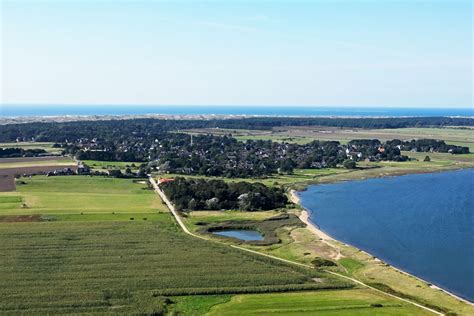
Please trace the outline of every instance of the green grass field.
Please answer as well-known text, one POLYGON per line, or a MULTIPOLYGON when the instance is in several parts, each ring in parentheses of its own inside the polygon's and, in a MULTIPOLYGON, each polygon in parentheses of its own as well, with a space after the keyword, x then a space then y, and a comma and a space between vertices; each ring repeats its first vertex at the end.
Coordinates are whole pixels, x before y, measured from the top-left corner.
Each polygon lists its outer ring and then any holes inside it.
POLYGON ((137 162, 133 162, 111 161, 107 161, 87 160, 81 161, 92 169, 92 170, 103 171, 111 169, 119 169, 124 171, 128 166, 132 171, 137 171, 141 163, 137 162))
POLYGON ((0 199, 11 196, 21 196, 22 203, 11 204, 1 207, 0 214, 7 215, 40 214, 60 214, 121 213, 141 213, 168 212, 166 207, 152 190, 147 189, 144 181, 137 183, 130 179, 119 179, 100 177, 79 176, 57 177, 36 176, 29 179, 24 177, 20 180, 26 184, 17 184, 17 192, 0 193, 0 199))
POLYGON ((370 290, 361 289, 357 290, 344 290, 294 293, 276 294, 236 295, 229 302, 213 306, 208 315, 226 315, 230 316, 247 315, 339 315, 432 315, 432 314, 413 306, 370 290), (372 304, 381 304, 377 307, 372 304))

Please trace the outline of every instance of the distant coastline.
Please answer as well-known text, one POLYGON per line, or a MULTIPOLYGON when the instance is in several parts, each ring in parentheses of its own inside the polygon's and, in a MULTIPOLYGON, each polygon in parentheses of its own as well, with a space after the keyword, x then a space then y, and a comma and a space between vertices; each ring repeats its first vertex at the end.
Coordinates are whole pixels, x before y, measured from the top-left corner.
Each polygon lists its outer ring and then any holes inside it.
POLYGON ((182 116, 186 115, 195 116, 297 116, 348 117, 410 117, 433 116, 456 116, 467 117, 474 116, 474 110, 470 108, 455 108, 451 107, 441 108, 397 107, 341 106, 337 107, 321 106, 281 106, 217 105, 111 105, 78 105, 14 104, 0 104, 0 117, 29 117, 94 116, 147 116, 151 115, 172 116, 182 116))

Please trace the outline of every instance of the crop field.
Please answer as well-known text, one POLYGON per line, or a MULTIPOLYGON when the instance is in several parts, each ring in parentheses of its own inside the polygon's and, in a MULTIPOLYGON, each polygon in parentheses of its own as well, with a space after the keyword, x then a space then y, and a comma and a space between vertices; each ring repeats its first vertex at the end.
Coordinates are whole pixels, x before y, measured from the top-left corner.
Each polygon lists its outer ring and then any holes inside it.
MULTIPOLYGON (((348 283, 318 272, 293 266, 228 247, 222 244, 200 240, 184 234, 178 227, 157 196, 143 183, 137 183, 129 179, 80 176, 63 176, 53 177, 35 176, 30 179, 22 178, 17 192, 0 193, 0 254, 0 278, 2 282, 0 289, 0 314, 99 313, 114 312, 126 314, 132 312, 154 313, 161 308, 163 295, 170 296, 196 294, 213 294, 270 292, 348 287, 348 283), (324 282, 314 282, 313 277, 323 278, 324 282)), ((191 304, 188 299, 177 299, 177 307, 191 304)))
POLYGON ((235 295, 229 302, 216 305, 212 307, 209 315, 225 315, 229 316, 236 315, 298 315, 432 315, 432 314, 411 305, 372 291, 359 289, 360 290, 345 290, 273 294, 235 295))
POLYGON ((178 295, 200 293, 277 291, 337 286, 337 281, 318 283, 311 281, 311 273, 223 246, 196 239, 182 234, 174 224, 168 214, 162 214, 153 220, 115 221, 67 221, 16 223, 2 223, 0 231, 2 257, 0 267, 0 276, 2 283, 0 290, 0 313, 17 313, 22 311, 30 313, 66 312, 103 312, 112 310, 122 312, 135 308, 147 297, 152 301, 153 295, 178 295))

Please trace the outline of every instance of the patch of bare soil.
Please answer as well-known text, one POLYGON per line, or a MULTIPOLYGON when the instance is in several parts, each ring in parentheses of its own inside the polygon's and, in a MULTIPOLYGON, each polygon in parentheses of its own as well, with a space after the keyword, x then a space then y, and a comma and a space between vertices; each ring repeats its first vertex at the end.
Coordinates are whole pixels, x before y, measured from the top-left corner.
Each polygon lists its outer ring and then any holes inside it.
POLYGON ((0 175, 0 192, 4 192, 13 191, 16 189, 13 175, 0 175))
POLYGON ((54 165, 50 166, 36 166, 26 167, 10 168, 6 168, 0 169, 0 192, 10 191, 14 191, 16 189, 14 177, 17 175, 26 175, 45 174, 49 172, 64 170, 69 168, 75 172, 77 172, 77 165, 54 165))
POLYGON ((0 222, 37 222, 42 221, 41 215, 8 215, 4 216, 0 216, 0 222))

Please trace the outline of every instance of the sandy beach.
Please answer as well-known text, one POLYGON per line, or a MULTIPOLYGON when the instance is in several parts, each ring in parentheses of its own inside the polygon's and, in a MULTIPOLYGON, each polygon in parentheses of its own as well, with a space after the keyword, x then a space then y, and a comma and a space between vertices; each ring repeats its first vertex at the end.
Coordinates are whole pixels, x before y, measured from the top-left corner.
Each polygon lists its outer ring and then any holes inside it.
MULTIPOLYGON (((340 249, 333 243, 337 241, 331 237, 327 234, 321 230, 314 224, 311 222, 309 213, 307 210, 303 209, 298 216, 301 221, 307 225, 306 228, 321 239, 321 241, 337 251, 337 255, 332 259, 338 260, 344 257, 341 253, 340 249)), ((290 190, 290 201, 301 206, 299 197, 297 195, 295 190, 290 190)))

